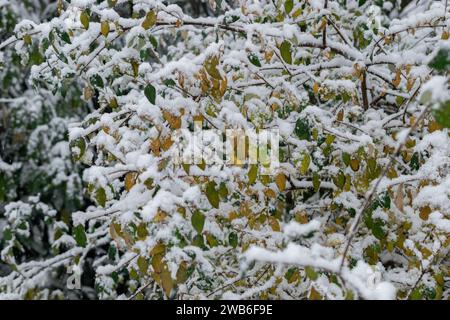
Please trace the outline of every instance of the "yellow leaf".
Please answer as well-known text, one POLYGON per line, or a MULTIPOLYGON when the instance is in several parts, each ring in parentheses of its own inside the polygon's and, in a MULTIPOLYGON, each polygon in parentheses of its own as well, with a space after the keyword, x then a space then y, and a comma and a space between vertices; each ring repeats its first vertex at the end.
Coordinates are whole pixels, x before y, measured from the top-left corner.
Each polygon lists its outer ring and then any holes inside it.
POLYGON ((27 34, 23 36, 23 40, 25 44, 30 45, 32 43, 32 39, 30 35, 28 34, 27 34))
POLYGON ((162 272, 164 264, 165 264, 163 261, 163 255, 161 254, 157 254, 152 257, 152 266, 155 273, 159 274, 162 272))
POLYGON ((325 141, 327 145, 331 145, 334 141, 336 137, 333 135, 328 135, 327 134, 326 139, 325 141))
POLYGON ((360 163, 358 159, 354 158, 352 159, 351 159, 350 163, 350 167, 351 167, 354 172, 355 170, 355 172, 359 170, 360 163))
POLYGON ((157 223, 160 222, 164 221, 167 216, 167 213, 159 209, 158 210, 158 211, 153 220, 153 222, 157 223))
POLYGON ((309 297, 309 300, 323 300, 323 298, 319 292, 313 287, 315 286, 312 286, 311 289, 309 297))
POLYGON ((173 287, 173 279, 171 278, 171 274, 167 267, 167 266, 164 267, 160 275, 161 280, 161 284, 164 291, 167 297, 169 297, 173 287))
POLYGON ((161 143, 159 139, 159 138, 152 140, 150 144, 150 150, 157 156, 161 155, 160 154, 160 151, 161 143))
POLYGON ((248 172, 248 181, 249 185, 253 184, 256 180, 257 177, 258 167, 256 164, 252 164, 248 172))
POLYGON ((186 261, 183 261, 181 262, 176 275, 176 280, 177 284, 180 284, 185 282, 188 278, 188 269, 186 261))
POLYGON ((109 106, 113 109, 119 108, 118 107, 118 103, 116 98, 114 96, 109 102, 109 106))
POLYGON ((172 129, 179 129, 181 126, 181 117, 178 117, 173 115, 167 111, 163 111, 163 116, 164 118, 169 124, 172 129))
POLYGON ((270 198, 274 198, 276 197, 276 193, 272 190, 273 189, 267 188, 264 192, 267 197, 270 198))
POLYGON ((90 28, 89 27, 90 18, 86 11, 83 11, 80 15, 80 21, 83 26, 86 30, 90 28))
POLYGON ((279 232, 281 230, 280 225, 278 221, 275 217, 271 216, 269 219, 269 223, 273 231, 279 232))
POLYGON ((101 34, 106 37, 107 37, 110 31, 110 26, 108 21, 105 21, 101 22, 101 34))
POLYGON ((139 64, 136 60, 132 60, 131 63, 132 68, 133 72, 133 75, 136 79, 139 74, 139 64))
POLYGON ((302 224, 304 224, 308 223, 308 216, 306 212, 304 211, 300 212, 297 212, 294 217, 296 221, 302 224))
POLYGON ((238 218, 238 214, 234 211, 233 211, 229 213, 228 217, 230 221, 234 220, 234 219, 238 218))
POLYGON ((284 191, 286 188, 286 177, 283 173, 279 173, 275 178, 275 182, 277 186, 280 191, 284 191))
POLYGON ((395 247, 395 243, 391 241, 389 243, 388 241, 386 248, 387 246, 387 250, 390 252, 394 252, 393 251, 395 247))
POLYGON ((166 137, 168 138, 163 139, 162 143, 161 144, 162 149, 165 151, 166 151, 172 146, 174 142, 171 138, 171 136, 166 137))
POLYGON ((143 275, 146 275, 147 273, 148 267, 148 263, 145 257, 141 256, 139 256, 137 260, 137 264, 140 271, 143 275))
POLYGON ((431 133, 438 130, 442 130, 443 128, 444 127, 437 122, 435 121, 429 121, 428 126, 428 131, 431 133))
POLYGON ((319 91, 319 84, 318 83, 314 83, 313 87, 313 91, 316 95, 319 91))
POLYGON ((153 248, 150 253, 151 256, 159 255, 160 254, 164 254, 166 249, 166 248, 165 244, 161 243, 157 243, 153 248))
POLYGON ((213 78, 217 80, 222 80, 222 77, 217 67, 219 63, 219 57, 216 55, 213 56, 205 60, 204 65, 204 67, 209 75, 213 78))
POLYGON ((155 11, 153 10, 152 10, 148 12, 144 20, 141 25, 145 30, 147 30, 156 24, 157 20, 157 15, 155 11))
POLYGON ((305 175, 307 172, 308 171, 311 160, 309 153, 305 154, 302 160, 301 165, 301 169, 300 171, 302 175, 305 175))

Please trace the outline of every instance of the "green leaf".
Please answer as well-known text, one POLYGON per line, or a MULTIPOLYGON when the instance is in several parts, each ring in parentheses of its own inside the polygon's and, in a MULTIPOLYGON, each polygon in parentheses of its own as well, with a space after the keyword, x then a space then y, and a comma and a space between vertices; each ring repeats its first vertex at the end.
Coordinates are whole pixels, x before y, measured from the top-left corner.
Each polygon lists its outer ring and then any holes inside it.
POLYGON ((91 75, 90 81, 93 86, 97 87, 102 88, 104 87, 104 83, 102 77, 100 75, 96 74, 92 76, 91 75))
POLYGON ((198 234, 193 238, 192 244, 198 247, 203 248, 205 247, 203 236, 204 235, 198 234))
POLYGON ((148 266, 149 266, 148 262, 146 258, 142 256, 139 256, 137 260, 137 264, 140 271, 143 275, 146 275, 148 270, 148 266))
POLYGON ((148 101, 154 105, 155 105, 156 97, 156 90, 154 86, 148 83, 144 90, 144 93, 148 100, 148 101))
POLYGON ((423 297, 422 291, 418 287, 414 289, 411 293, 409 298, 411 299, 409 300, 421 300, 423 297))
POLYGON ((95 198, 97 202, 100 206, 104 207, 106 203, 106 196, 105 189, 101 187, 102 188, 97 189, 96 193, 95 198))
POLYGON ((216 189, 216 183, 213 181, 211 181, 207 184, 206 189, 206 195, 211 205, 215 208, 219 208, 219 203, 220 201, 218 192, 216 189))
POLYGON ((147 225, 144 223, 140 223, 137 227, 137 235, 139 239, 145 239, 148 235, 147 225))
POLYGON ((224 199, 228 197, 228 192, 229 194, 226 184, 223 182, 222 181, 219 187, 219 193, 220 197, 224 199))
POLYGON ((418 152, 414 152, 409 163, 410 168, 413 170, 418 170, 420 166, 419 154, 418 152))
POLYGON ((373 213, 369 212, 366 216, 364 220, 365 223, 367 227, 371 230, 373 235, 378 239, 381 240, 385 238, 386 236, 385 232, 382 227, 383 225, 383 221, 379 219, 373 219, 371 215, 373 213))
POLYGON ((286 3, 285 1, 284 6, 286 14, 288 14, 292 11, 293 7, 293 0, 286 0, 286 3))
POLYGON ((390 209, 391 205, 391 199, 388 192, 385 192, 383 196, 380 198, 380 202, 383 207, 387 209, 390 209))
POLYGON ((332 178, 334 183, 339 189, 343 189, 343 186, 344 188, 346 178, 343 172, 341 171, 339 171, 338 175, 332 178))
POLYGON ((175 81, 172 79, 165 79, 163 82, 166 86, 171 87, 176 85, 175 81))
POLYGON ((154 36, 150 35, 149 38, 150 42, 155 50, 158 48, 158 44, 157 40, 154 36))
POLYGON ((186 282, 190 275, 193 269, 192 268, 188 268, 187 263, 184 261, 183 260, 180 264, 176 274, 176 282, 179 284, 186 282))
POLYGON ((325 141, 325 142, 327 145, 331 145, 334 141, 336 137, 333 135, 327 135, 325 141))
POLYGON ((32 44, 32 39, 30 35, 28 34, 27 34, 23 36, 23 40, 25 44, 30 45, 32 44))
POLYGON ((385 234, 384 230, 382 228, 382 224, 378 222, 377 222, 373 224, 372 232, 375 237, 380 240, 384 239, 386 235, 385 234))
POLYGON ((82 247, 85 247, 87 243, 87 237, 83 225, 79 224, 74 229, 74 237, 77 244, 78 245, 82 247))
POLYGON ((208 244, 211 248, 214 247, 215 247, 219 244, 217 239, 216 238, 216 237, 209 233, 206 235, 206 239, 208 243, 208 244))
POLYGON ((212 77, 218 80, 222 80, 222 76, 220 74, 219 69, 218 71, 217 66, 219 63, 219 58, 217 55, 210 57, 204 61, 204 66, 208 74, 212 77))
POLYGON ((205 217, 203 213, 202 213, 198 210, 197 210, 192 214, 191 221, 192 225, 197 232, 197 233, 201 234, 202 231, 204 226, 205 221, 205 217))
POLYGON ((71 44, 71 40, 70 37, 67 32, 63 32, 59 34, 61 39, 65 42, 69 44, 71 44))
POLYGON ((117 250, 115 246, 116 245, 111 244, 108 249, 108 255, 109 259, 114 261, 116 256, 117 250))
POLYGON ((308 142, 311 138, 311 134, 309 126, 309 124, 305 121, 301 119, 298 119, 296 123, 296 125, 294 131, 298 138, 302 140, 308 140, 308 142))
POLYGON ((252 53, 248 55, 248 58, 250 62, 254 65, 258 67, 261 67, 261 64, 259 59, 256 54, 252 53))
POLYGON ((342 155, 342 159, 344 164, 347 166, 350 164, 351 160, 350 154, 349 154, 345 152, 343 152, 342 155))
POLYGON ((86 150, 86 140, 85 142, 84 138, 80 137, 70 142, 70 146, 72 154, 72 156, 75 161, 79 161, 84 155, 86 150))
POLYGON ((229 244, 234 248, 236 248, 238 245, 238 237, 236 233, 232 232, 229 235, 229 244))
POLYGON ((3 237, 5 241, 9 241, 12 240, 13 236, 13 234, 11 230, 12 229, 6 228, 3 231, 3 237))
POLYGON ((450 128, 450 100, 441 104, 439 108, 436 109, 432 112, 436 122, 446 128, 450 128))
POLYGON ((307 153, 306 153, 303 158, 301 163, 301 167, 300 170, 302 175, 304 175, 306 174, 308 170, 310 165, 311 159, 310 155, 307 153))
POLYGON ((431 61, 428 66, 440 72, 449 71, 450 69, 450 50, 445 49, 441 48, 436 55, 431 61))
POLYGON ((83 11, 80 15, 80 21, 83 26, 86 30, 89 29, 90 18, 87 12, 85 11, 83 11))
POLYGON ((256 181, 258 170, 258 166, 256 164, 252 164, 250 167, 248 174, 249 181, 248 179, 249 186, 250 185, 252 185, 256 181))
POLYGON ((280 49, 281 55, 283 59, 287 64, 291 64, 292 62, 291 43, 286 40, 284 41, 283 41, 280 47, 280 49))
POLYGON ((319 190, 321 182, 320 179, 319 174, 316 172, 314 172, 313 175, 313 186, 316 193, 319 190))
POLYGON ((308 266, 306 268, 305 266, 305 271, 306 275, 310 280, 314 281, 318 279, 318 275, 312 267, 308 266))

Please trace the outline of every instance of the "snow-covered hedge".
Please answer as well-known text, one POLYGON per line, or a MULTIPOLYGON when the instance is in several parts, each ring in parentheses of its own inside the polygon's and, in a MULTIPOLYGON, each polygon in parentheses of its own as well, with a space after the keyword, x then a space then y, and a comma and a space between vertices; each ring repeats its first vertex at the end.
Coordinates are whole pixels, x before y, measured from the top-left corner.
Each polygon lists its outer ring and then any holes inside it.
MULTIPOLYGON (((1 258, 9 264, 9 270, 0 281, 0 297, 69 296, 64 270, 81 278, 81 291, 100 298, 251 299, 444 299, 449 297, 450 172, 449 9, 445 0, 394 1, 348 0, 211 0, 196 7, 191 2, 107 0, 58 0, 52 9, 54 17, 40 22, 26 17, 15 25, 13 34, 0 44, 2 64, 7 67, 15 54, 23 64, 32 64, 29 74, 19 74, 17 91, 29 85, 41 92, 80 101, 87 115, 82 120, 70 119, 68 131, 73 160, 84 166, 83 179, 86 192, 92 201, 83 210, 75 209, 69 218, 31 197, 30 203, 14 202, 6 205, 1 258), (279 132, 279 166, 266 175, 262 163, 250 164, 234 158, 232 163, 180 163, 173 155, 177 146, 176 133, 181 129, 191 132, 200 129, 255 131, 272 130, 279 132), (49 228, 44 231, 53 255, 17 257, 22 238, 28 236, 33 225, 20 226, 34 210, 47 211, 49 228)), ((25 111, 38 108, 30 92, 25 111)), ((15 170, 14 164, 0 162, 2 173, 15 170)), ((53 142, 37 135, 28 144, 53 142)), ((58 170, 68 162, 61 161, 51 166, 58 170)), ((49 163, 54 163, 56 155, 47 153, 49 163)), ((0 99, 2 110, 10 107, 0 99)))

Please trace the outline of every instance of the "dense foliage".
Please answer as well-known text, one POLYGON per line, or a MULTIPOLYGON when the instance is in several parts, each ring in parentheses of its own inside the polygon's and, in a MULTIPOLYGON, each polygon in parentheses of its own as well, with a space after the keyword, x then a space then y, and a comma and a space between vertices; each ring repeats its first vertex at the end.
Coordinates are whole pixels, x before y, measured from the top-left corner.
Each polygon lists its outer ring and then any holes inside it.
POLYGON ((0 0, 1 127, 0 190, 1 259, 0 298, 31 298, 228 299, 447 299, 450 295, 450 176, 449 9, 446 1, 297 0, 181 1, 96 0, 16 1, 0 0), (280 134, 278 167, 268 175, 261 164, 249 164, 235 156, 233 163, 178 163, 173 156, 177 129, 199 129, 277 130, 280 134), (80 290, 65 286, 71 274, 81 277, 80 290))

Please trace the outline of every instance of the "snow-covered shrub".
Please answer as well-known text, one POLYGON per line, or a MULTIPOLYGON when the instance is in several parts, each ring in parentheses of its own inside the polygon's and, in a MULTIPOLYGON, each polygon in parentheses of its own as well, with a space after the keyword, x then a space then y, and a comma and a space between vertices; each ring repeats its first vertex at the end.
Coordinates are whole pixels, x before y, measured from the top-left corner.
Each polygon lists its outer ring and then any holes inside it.
MULTIPOLYGON (((0 45, 3 51, 11 50, 24 59, 31 59, 37 49, 41 58, 31 69, 28 81, 41 89, 74 97, 73 88, 82 88, 82 98, 91 109, 83 121, 70 123, 69 135, 73 158, 87 166, 82 178, 93 204, 85 210, 74 212, 62 239, 55 244, 61 249, 53 258, 19 263, 0 283, 4 294, 23 294, 30 289, 47 289, 41 272, 64 266, 80 275, 85 269, 95 270, 95 291, 99 298, 174 298, 178 299, 221 298, 320 299, 440 299, 449 297, 450 165, 448 59, 449 15, 446 1, 423 0, 400 6, 397 1, 333 0, 270 0, 208 1, 209 8, 199 15, 187 4, 185 10, 169 1, 84 0, 58 1, 58 16, 46 23, 23 21, 15 26, 15 34, 0 45), (262 164, 208 164, 206 160, 180 164, 173 155, 177 129, 192 131, 199 127, 206 129, 279 130, 279 167, 270 174, 261 174, 262 164)), ((82 291, 94 287, 84 282, 82 291)))
MULTIPOLYGON (((3 46, 0 55, 0 250, 0 276, 10 274, 19 264, 32 260, 49 258, 62 251, 57 244, 59 236, 70 232, 71 212, 85 208, 82 191, 81 166, 73 162, 68 140, 68 124, 81 119, 87 112, 86 107, 80 103, 80 89, 74 86, 65 94, 36 89, 27 79, 32 65, 43 63, 43 55, 39 47, 26 40, 26 54, 22 42, 12 43, 19 50, 6 50, 3 46)), ((52 5, 53 1, 0 1, 0 41, 3 42, 19 31, 13 28, 23 19, 38 22, 47 20, 56 14, 56 5, 52 5)), ((20 281, 13 284, 19 291, 12 292, 13 296, 31 298, 48 296, 48 292, 34 290, 30 287, 20 288, 20 281)), ((64 282, 67 275, 65 269, 54 277, 48 277, 48 272, 43 273, 49 280, 53 279, 57 282, 64 282)), ((0 292, 9 292, 4 290, 2 279, 0 292)))

